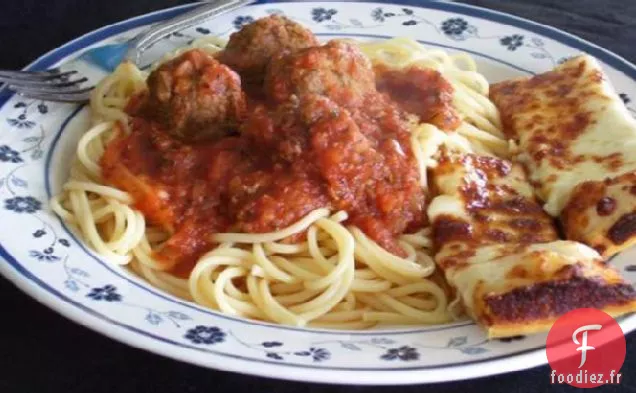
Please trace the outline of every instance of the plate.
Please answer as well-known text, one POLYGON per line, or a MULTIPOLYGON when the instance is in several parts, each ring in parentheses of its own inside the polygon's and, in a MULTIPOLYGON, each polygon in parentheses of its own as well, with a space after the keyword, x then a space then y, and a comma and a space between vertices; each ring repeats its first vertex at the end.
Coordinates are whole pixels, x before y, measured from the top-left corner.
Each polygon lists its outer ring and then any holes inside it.
MULTIPOLYGON (((77 140, 89 121, 86 107, 28 100, 4 92, 0 99, 0 224, 0 256, 0 271, 25 292, 74 321, 127 344, 187 362, 219 369, 292 380, 357 384, 406 384, 458 380, 529 368, 546 362, 545 334, 504 340, 488 340, 477 326, 469 322, 437 326, 356 332, 293 328, 233 318, 172 297, 118 267, 107 264, 85 246, 50 210, 47 202, 66 178, 77 140)), ((582 51, 597 57, 633 114, 636 110, 629 97, 636 97, 636 67, 613 53, 558 30, 505 14, 469 6, 443 2, 392 3, 286 2, 263 1, 163 39, 146 55, 153 57, 206 35, 226 36, 250 21, 269 14, 281 13, 311 28, 323 40, 339 37, 372 40, 402 36, 416 39, 428 47, 469 52, 477 62, 480 70, 491 82, 545 71, 582 51)), ((42 56, 28 69, 42 69, 64 63, 89 47, 122 41, 135 35, 145 25, 169 18, 189 9, 190 5, 148 14, 96 30, 42 56)), ((628 265, 636 256, 636 249, 612 260, 630 283, 636 283, 636 265, 628 265)), ((624 332, 636 329, 636 315, 619 319, 624 332)))

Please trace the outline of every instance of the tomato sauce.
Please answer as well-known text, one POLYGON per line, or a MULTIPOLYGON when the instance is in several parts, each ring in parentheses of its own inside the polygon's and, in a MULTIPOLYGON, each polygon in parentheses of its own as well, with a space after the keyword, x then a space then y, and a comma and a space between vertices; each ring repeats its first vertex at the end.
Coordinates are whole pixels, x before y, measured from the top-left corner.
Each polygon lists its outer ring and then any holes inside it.
POLYGON ((262 94, 248 93, 249 115, 229 135, 212 140, 189 142, 172 137, 163 124, 143 116, 137 109, 146 102, 144 93, 131 100, 127 110, 132 117, 130 135, 120 134, 108 147, 101 161, 103 175, 107 182, 134 195, 135 207, 144 214, 148 222, 169 232, 172 237, 154 253, 157 259, 166 263, 167 270, 178 276, 186 277, 200 256, 213 247, 212 235, 221 231, 261 233, 279 230, 295 222, 313 210, 322 207, 349 212, 349 224, 354 224, 391 253, 404 255, 396 240, 401 233, 416 230, 425 224, 425 196, 410 143, 410 134, 405 110, 413 110, 413 101, 403 105, 390 98, 391 95, 376 92, 366 95, 364 105, 354 108, 344 108, 322 96, 310 96, 290 105, 276 105, 264 101, 262 94))
POLYGON ((440 72, 432 69, 425 69, 413 67, 402 70, 391 70, 381 66, 375 66, 376 84, 379 91, 385 92, 405 110, 420 117, 421 121, 433 124, 443 130, 454 130, 462 123, 458 112, 452 107, 453 88, 449 82, 444 79, 440 72))

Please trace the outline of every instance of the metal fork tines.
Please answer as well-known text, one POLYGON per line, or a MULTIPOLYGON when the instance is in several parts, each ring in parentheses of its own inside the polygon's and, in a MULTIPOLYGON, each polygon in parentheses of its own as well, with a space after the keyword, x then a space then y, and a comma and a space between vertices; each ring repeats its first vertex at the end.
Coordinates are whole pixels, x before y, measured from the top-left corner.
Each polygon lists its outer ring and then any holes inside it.
POLYGON ((0 83, 5 83, 9 89, 21 95, 29 98, 53 101, 72 102, 85 101, 89 99, 93 86, 87 87, 80 86, 88 80, 85 77, 73 78, 77 71, 67 71, 63 72, 58 69, 52 69, 44 71, 10 71, 0 70, 0 83))
MULTIPOLYGON (((0 70, 0 91, 3 86, 25 97, 50 101, 75 102, 81 102, 89 100, 91 91, 100 79, 96 78, 95 67, 90 67, 90 72, 67 71, 63 72, 59 68, 46 71, 6 71, 0 70), (80 86, 85 82, 89 87, 80 86), (91 78, 90 82, 84 76, 91 78)), ((99 52, 101 57, 106 56, 110 60, 117 60, 112 62, 115 66, 125 59, 137 65, 141 54, 154 43, 163 37, 183 29, 191 27, 204 20, 224 14, 254 1, 252 0, 215 0, 217 1, 202 4, 191 10, 166 21, 158 23, 124 43, 118 44, 121 49, 125 50, 123 58, 116 57, 122 50, 113 50, 114 44, 88 49, 82 56, 91 51, 93 55, 99 52)), ((74 68, 83 69, 89 63, 79 58, 68 63, 74 68)), ((112 71, 108 66, 105 70, 112 71)))

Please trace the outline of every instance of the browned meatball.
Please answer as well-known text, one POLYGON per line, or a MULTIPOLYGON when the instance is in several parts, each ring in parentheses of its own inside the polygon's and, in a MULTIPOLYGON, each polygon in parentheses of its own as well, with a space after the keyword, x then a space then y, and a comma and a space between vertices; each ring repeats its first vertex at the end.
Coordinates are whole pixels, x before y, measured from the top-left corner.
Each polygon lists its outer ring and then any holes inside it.
POLYGON ((338 104, 346 106, 357 106, 365 95, 375 91, 375 77, 370 61, 354 44, 342 41, 332 41, 323 46, 305 49, 291 54, 281 54, 272 60, 268 68, 265 81, 265 91, 269 98, 278 103, 284 102, 292 95, 318 94, 327 96, 338 104))
POLYGON ((265 105, 258 105, 251 111, 241 128, 241 134, 257 146, 275 151, 277 155, 286 161, 292 162, 308 154, 311 126, 321 119, 326 118, 342 111, 339 106, 327 98, 322 96, 309 94, 300 99, 295 96, 288 101, 278 106, 272 111, 265 105))
POLYGON ((219 60, 238 72, 251 82, 259 82, 263 80, 265 68, 273 56, 282 51, 292 51, 318 45, 318 41, 310 30, 283 16, 273 15, 258 20, 245 26, 239 31, 232 34, 225 50, 218 55, 219 60))
POLYGON ((241 89, 240 77, 233 71, 203 51, 194 49, 164 64, 150 74, 148 81, 148 92, 146 100, 141 109, 143 116, 161 123, 170 135, 186 141, 196 141, 214 139, 225 135, 229 129, 236 127, 244 114, 246 105, 245 96, 241 89))
MULTIPOLYGON (((328 199, 329 205, 324 204, 324 199, 310 198, 323 204, 311 207, 330 206, 336 210, 346 210, 349 214, 349 223, 356 225, 387 249, 399 255, 403 253, 394 237, 410 226, 421 227, 425 214, 425 197, 420 181, 417 163, 411 149, 408 129, 381 114, 371 113, 369 118, 357 117, 349 111, 323 95, 309 94, 292 97, 273 112, 262 106, 253 111, 242 125, 242 136, 280 160, 284 173, 295 173, 310 180, 317 179, 328 199), (380 132, 366 134, 357 121, 376 122, 371 116, 377 117, 378 124, 369 128, 378 128, 380 132)), ((298 202, 306 195, 311 196, 315 189, 305 188, 302 182, 292 185, 283 184, 284 174, 275 174, 272 181, 281 185, 280 192, 275 198, 256 192, 251 193, 263 199, 260 203, 275 201, 280 204, 281 198, 289 198, 285 202, 286 206, 304 206, 298 202), (293 187, 298 187, 303 192, 292 194, 293 187)), ((367 105, 383 106, 384 95, 370 93, 364 101, 367 105)), ((254 182, 244 182, 243 187, 252 191, 254 182)), ((258 212, 256 205, 248 205, 248 212, 258 212)), ((259 174, 257 178, 260 186, 264 177, 259 174)))

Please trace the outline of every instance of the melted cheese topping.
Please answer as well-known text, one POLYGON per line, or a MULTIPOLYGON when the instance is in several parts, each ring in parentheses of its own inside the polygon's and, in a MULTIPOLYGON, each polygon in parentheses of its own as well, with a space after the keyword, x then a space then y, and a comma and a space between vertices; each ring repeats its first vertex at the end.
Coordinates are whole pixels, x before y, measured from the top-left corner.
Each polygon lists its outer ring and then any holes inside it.
MULTIPOLYGON (((566 266, 579 264, 585 267, 584 271, 586 275, 591 277, 598 275, 593 262, 600 259, 598 253, 588 247, 576 242, 568 241, 557 241, 548 243, 529 245, 515 249, 504 245, 495 245, 482 248, 473 256, 466 259, 466 264, 450 269, 446 273, 447 279, 454 284, 462 296, 468 309, 472 309, 477 315, 489 312, 482 303, 486 297, 507 293, 516 288, 521 288, 556 279, 566 266)), ((608 275, 601 271, 600 276, 608 275)))
POLYGON ((612 179, 608 179, 604 181, 592 181, 583 183, 576 187, 569 202, 563 211, 561 217, 567 238, 584 242, 594 248, 605 257, 609 257, 631 246, 636 244, 636 173, 631 172, 612 179))
POLYGON ((524 244, 549 242, 557 239, 557 235, 551 219, 541 208, 535 200, 532 189, 526 179, 521 165, 497 158, 464 153, 457 153, 442 149, 436 167, 432 169, 433 189, 439 194, 430 204, 428 210, 429 219, 432 223, 437 243, 442 246, 437 259, 441 266, 456 263, 454 256, 490 244, 524 244))
POLYGON ((636 309, 636 293, 613 269, 603 264, 600 256, 594 249, 577 242, 559 240, 552 219, 539 205, 520 165, 496 158, 466 153, 450 152, 443 147, 436 167, 432 169, 433 190, 440 194, 431 203, 428 210, 437 251, 435 261, 441 267, 449 284, 457 290, 469 315, 486 328, 490 337, 531 333, 547 329, 560 314, 578 307, 596 307, 618 314, 636 309))
POLYGON ((569 200, 572 192, 576 186, 586 181, 598 181, 636 170, 636 121, 631 116, 605 76, 596 60, 589 56, 580 56, 566 62, 552 71, 527 79, 507 81, 492 86, 491 97, 500 110, 506 131, 518 144, 521 152, 517 157, 528 167, 531 181, 537 184, 537 193, 545 202, 545 210, 554 217, 558 216, 569 200))

